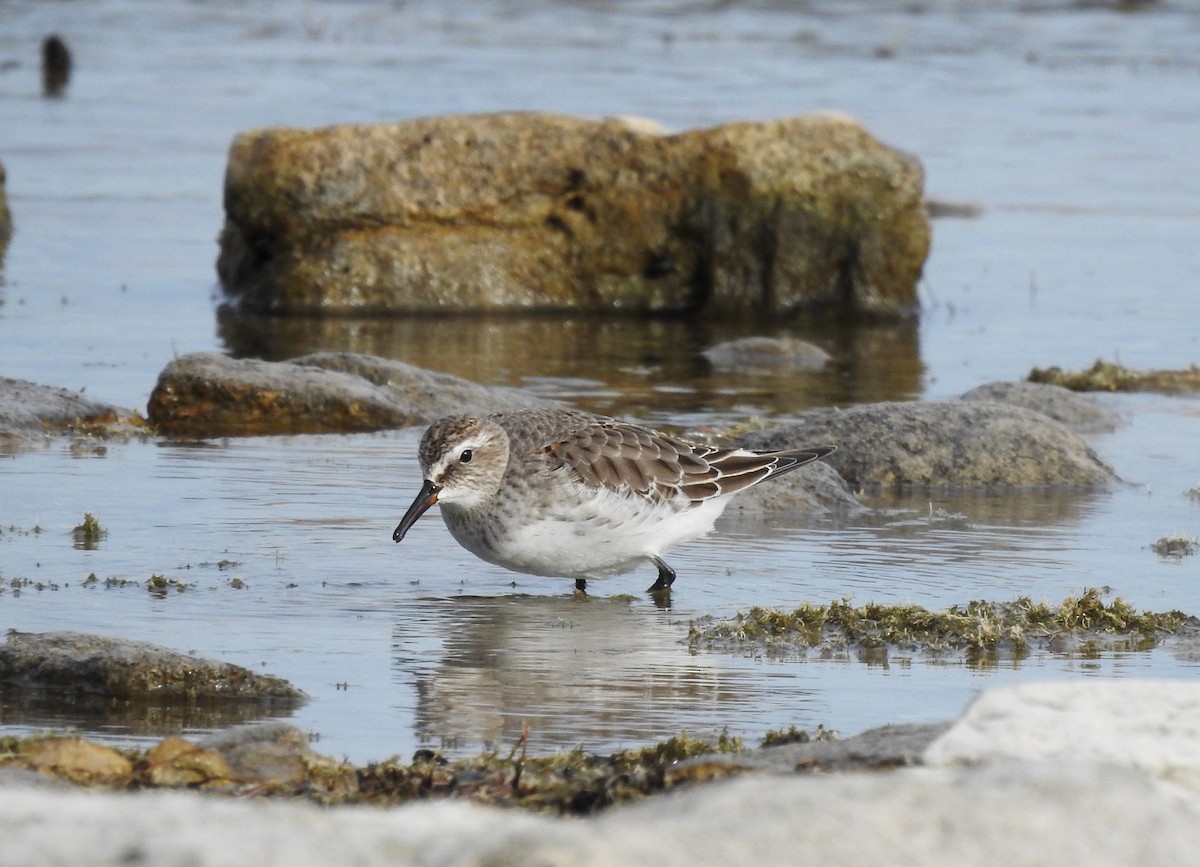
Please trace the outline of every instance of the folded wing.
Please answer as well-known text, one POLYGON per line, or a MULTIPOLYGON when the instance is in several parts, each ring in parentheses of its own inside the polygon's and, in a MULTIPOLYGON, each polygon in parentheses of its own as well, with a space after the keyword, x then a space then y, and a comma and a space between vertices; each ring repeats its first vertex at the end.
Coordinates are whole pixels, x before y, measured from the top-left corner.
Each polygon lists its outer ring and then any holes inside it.
POLYGON ((765 452, 700 445, 634 425, 617 422, 599 421, 542 448, 555 468, 566 467, 581 483, 591 486, 630 492, 653 501, 669 500, 681 496, 694 504, 719 496, 735 494, 765 480, 819 459, 834 451, 834 446, 765 452))

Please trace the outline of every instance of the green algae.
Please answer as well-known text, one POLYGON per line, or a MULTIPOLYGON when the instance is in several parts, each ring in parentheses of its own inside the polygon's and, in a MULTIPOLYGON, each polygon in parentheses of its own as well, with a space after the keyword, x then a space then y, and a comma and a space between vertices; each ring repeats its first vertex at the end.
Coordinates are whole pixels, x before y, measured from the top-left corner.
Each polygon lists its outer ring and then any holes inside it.
POLYGON ((410 765, 396 759, 367 765, 355 771, 357 792, 348 800, 358 803, 395 803, 409 800, 452 797, 488 804, 513 807, 561 815, 586 815, 618 803, 644 799, 653 794, 707 778, 706 772, 677 767, 680 762, 699 757, 745 750, 742 740, 723 731, 714 743, 683 732, 664 741, 604 756, 577 749, 540 757, 526 757, 524 735, 507 755, 494 751, 451 762, 431 750, 419 750, 410 765))
POLYGON ((164 598, 172 590, 178 593, 182 593, 189 589, 193 589, 196 586, 176 578, 169 578, 162 574, 154 573, 146 582, 147 591, 156 598, 164 598))
POLYGON ((617 754, 617 760, 628 766, 650 768, 681 761, 699 756, 719 753, 740 752, 746 748, 740 738, 729 736, 727 731, 723 731, 715 744, 691 736, 684 730, 678 735, 667 740, 647 747, 629 750, 617 754))
POLYGON ((100 524, 93 514, 85 511, 82 522, 72 530, 75 547, 84 550, 94 550, 98 548, 101 540, 107 536, 107 532, 100 524))
POLYGON ((1119 596, 1106 604, 1099 589, 1088 589, 1053 606, 1023 596, 1006 603, 975 601, 938 612, 912 604, 867 604, 857 607, 844 600, 818 605, 805 603, 792 610, 755 607, 730 619, 701 618, 690 625, 689 640, 692 649, 763 652, 778 655, 795 654, 813 648, 867 651, 895 649, 933 653, 954 652, 964 653, 968 663, 983 664, 996 661, 1002 653, 1019 659, 1035 649, 1067 650, 1086 642, 1100 649, 1121 648, 1149 649, 1164 637, 1200 622, 1181 612, 1139 612, 1119 596))
POLYGON ((1165 370, 1136 371, 1118 364, 1097 360, 1089 370, 1078 372, 1067 372, 1058 367, 1034 368, 1027 377, 1029 382, 1055 384, 1076 391, 1097 391, 1122 392, 1149 391, 1175 393, 1200 390, 1200 367, 1194 364, 1183 370, 1165 370))
POLYGON ((837 740, 837 732, 821 725, 810 735, 806 730, 798 729, 794 725, 785 730, 771 730, 764 735, 761 742, 761 747, 765 748, 794 743, 805 743, 837 740))
POLYGON ((1177 559, 1195 554, 1200 548, 1200 543, 1194 538, 1177 535, 1161 537, 1150 546, 1153 552, 1160 557, 1177 559))

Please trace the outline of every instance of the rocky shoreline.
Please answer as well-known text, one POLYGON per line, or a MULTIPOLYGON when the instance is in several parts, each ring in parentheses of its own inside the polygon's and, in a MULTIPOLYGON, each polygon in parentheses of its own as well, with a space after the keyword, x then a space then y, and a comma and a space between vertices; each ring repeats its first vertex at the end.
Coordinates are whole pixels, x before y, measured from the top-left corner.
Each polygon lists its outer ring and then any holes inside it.
POLYGON ((0 830, 4 864, 56 863, 194 865, 277 863, 644 865, 794 864, 798 857, 820 864, 1039 864, 1051 850, 1057 858, 1088 864, 1186 863, 1194 851, 1200 807, 1200 760, 1194 723, 1200 708, 1200 685, 1132 680, 1036 683, 985 690, 955 722, 883 727, 843 740, 801 740, 751 751, 715 752, 676 761, 669 749, 598 761, 621 770, 612 784, 574 786, 577 804, 594 804, 623 787, 630 791, 652 779, 669 796, 642 799, 580 822, 496 808, 522 791, 536 810, 538 792, 572 787, 585 756, 530 761, 515 746, 510 756, 486 756, 473 767, 439 765, 435 756, 418 756, 411 766, 389 763, 357 769, 311 755, 296 730, 259 726, 195 745, 174 737, 131 759, 111 751, 118 780, 138 779, 139 792, 78 791, 78 783, 94 782, 103 750, 78 739, 0 739, 0 830), (386 792, 402 793, 401 805, 384 810, 327 810, 325 795, 296 781, 318 775, 335 795, 340 781, 374 787, 375 803, 396 803, 386 792), (54 774, 54 756, 92 769, 74 785, 54 774), (464 797, 432 801, 440 788, 464 797))

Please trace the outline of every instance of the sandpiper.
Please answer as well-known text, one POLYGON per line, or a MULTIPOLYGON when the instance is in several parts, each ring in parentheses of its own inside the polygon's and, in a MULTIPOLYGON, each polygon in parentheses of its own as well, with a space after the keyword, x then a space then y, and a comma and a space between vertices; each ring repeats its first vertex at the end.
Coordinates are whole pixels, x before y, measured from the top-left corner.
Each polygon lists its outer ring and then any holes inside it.
POLYGON ((439 504, 447 529, 462 546, 484 560, 518 572, 575 579, 576 589, 585 593, 587 579, 627 570, 647 560, 657 566, 658 576, 648 593, 667 593, 677 575, 661 556, 672 546, 708 533, 734 494, 830 454, 832 446, 764 452, 697 444, 641 426, 575 410, 502 411, 483 416, 448 416, 431 424, 418 446, 424 485, 392 535, 399 543, 419 517, 434 504, 439 504))

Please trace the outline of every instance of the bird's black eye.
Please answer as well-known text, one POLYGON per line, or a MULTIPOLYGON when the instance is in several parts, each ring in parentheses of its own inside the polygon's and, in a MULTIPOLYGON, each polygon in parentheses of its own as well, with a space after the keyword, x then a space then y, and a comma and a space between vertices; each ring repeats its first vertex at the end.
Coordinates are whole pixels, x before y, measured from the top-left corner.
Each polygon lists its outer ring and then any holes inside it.
POLYGON ((460 456, 460 460, 463 464, 471 461, 473 456, 473 451, 470 449, 464 449, 460 456))

